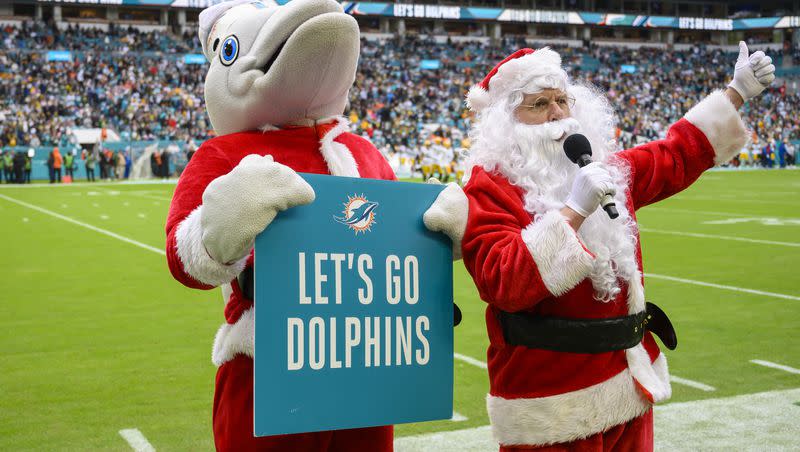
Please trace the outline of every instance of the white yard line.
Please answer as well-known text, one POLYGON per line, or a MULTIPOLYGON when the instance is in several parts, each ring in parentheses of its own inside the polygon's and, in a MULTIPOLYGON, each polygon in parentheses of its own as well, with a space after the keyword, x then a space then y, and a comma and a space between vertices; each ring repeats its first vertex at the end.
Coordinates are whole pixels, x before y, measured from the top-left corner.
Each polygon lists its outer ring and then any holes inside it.
POLYGON ((751 363, 763 366, 780 370, 794 374, 800 374, 800 369, 798 369, 791 367, 767 361, 755 359, 750 361, 751 363))
POLYGON ((453 412, 452 416, 450 420, 454 422, 462 422, 467 420, 469 419, 465 416, 457 412, 453 411, 453 412))
POLYGON ((458 353, 454 353, 454 358, 465 362, 472 365, 480 368, 487 369, 488 367, 486 363, 477 359, 458 353))
POLYGON ((716 388, 702 383, 687 379, 686 379, 672 375, 670 375, 670 380, 672 383, 676 383, 687 386, 707 392, 711 392, 716 390, 716 388))
POLYGON ((155 452, 155 449, 138 429, 124 429, 119 431, 120 436, 125 439, 134 451, 139 452, 155 452))
POLYGON ((675 277, 664 275, 649 273, 645 273, 645 277, 657 279, 661 279, 695 285, 739 292, 790 300, 800 301, 800 297, 791 295, 769 292, 733 286, 710 283, 706 282, 675 277))
MULTIPOLYGON (((661 451, 732 450, 788 450, 796 448, 798 431, 797 418, 798 407, 791 405, 800 400, 800 388, 731 397, 661 405, 656 405, 654 417, 655 449, 661 451)), ((397 438, 394 442, 395 452, 479 452, 497 450, 498 444, 492 437, 490 425, 481 427, 397 438)))
POLYGON ((789 201, 780 201, 768 199, 757 199, 735 198, 730 198, 710 196, 682 196, 675 198, 679 200, 700 201, 732 202, 755 204, 767 204, 780 205, 797 206, 797 202, 789 201))
POLYGON ((13 198, 2 194, 0 194, 0 199, 4 199, 8 201, 57 218, 108 236, 136 246, 162 255, 166 254, 164 250, 137 241, 112 232, 72 218, 13 198))
MULTIPOLYGON (((652 206, 648 206, 643 209, 645 212, 653 210, 654 211, 668 211, 698 215, 722 216, 732 218, 742 218, 755 219, 762 218, 761 216, 745 215, 734 212, 726 212, 712 211, 697 209, 685 209, 668 207, 652 206)), ((772 218, 791 219, 795 219, 798 217, 790 217, 771 215, 768 216, 772 218)))
POLYGON ((719 235, 666 230, 646 228, 640 228, 639 230, 643 232, 691 237, 717 239, 761 244, 794 247, 800 247, 800 243, 794 242, 785 242, 765 240, 745 238, 740 237, 719 235))
POLYGON ((170 197, 152 195, 144 193, 133 191, 125 193, 134 196, 152 200, 165 201, 170 201, 173 199, 170 197))

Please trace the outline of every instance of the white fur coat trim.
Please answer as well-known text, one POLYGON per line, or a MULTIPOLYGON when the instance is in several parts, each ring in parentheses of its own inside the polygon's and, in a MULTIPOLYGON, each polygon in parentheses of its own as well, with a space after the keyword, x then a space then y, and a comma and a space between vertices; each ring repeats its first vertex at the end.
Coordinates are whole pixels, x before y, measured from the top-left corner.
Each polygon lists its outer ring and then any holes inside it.
POLYGON ((490 418, 495 439, 503 446, 520 445, 532 446, 573 441, 604 431, 614 426, 622 424, 647 412, 652 406, 637 389, 629 371, 627 369, 612 378, 590 387, 559 395, 537 398, 506 399, 491 395, 487 395, 487 410, 490 418))
POLYGON ((201 211, 203 207, 199 206, 177 226, 176 234, 176 250, 186 273, 199 282, 216 287, 231 281, 245 268, 247 256, 240 260, 229 265, 220 264, 212 259, 208 254, 202 240, 201 211))
POLYGON ((331 175, 349 177, 360 177, 355 159, 349 149, 343 144, 332 141, 338 136, 348 131, 349 128, 347 120, 343 118, 337 118, 337 125, 330 130, 321 140, 321 152, 328 166, 331 175))
POLYGON ((562 214, 556 210, 552 210, 539 216, 521 232, 522 238, 530 252, 536 264, 545 286, 555 296, 560 296, 566 293, 587 277, 592 272, 594 257, 584 249, 577 235, 562 214))
POLYGON ((252 307, 244 312, 235 324, 230 324, 226 323, 221 326, 218 331, 215 338, 212 353, 212 362, 218 367, 240 354, 245 355, 250 357, 254 357, 254 310, 252 307))
POLYGON ((671 385, 669 379, 667 363, 665 355, 662 352, 655 361, 651 363, 650 358, 644 346, 640 343, 634 347, 625 350, 627 362, 631 373, 638 383, 648 391, 652 397, 654 403, 660 402, 671 398, 671 385))
POLYGON ((739 113, 722 91, 715 91, 687 112, 685 118, 703 132, 715 151, 714 163, 718 165, 729 162, 746 144, 748 140, 747 131, 739 113))
POLYGON ((641 272, 637 271, 632 279, 628 280, 628 293, 627 302, 629 315, 640 313, 646 309, 646 303, 644 293, 644 289, 641 276, 641 272))

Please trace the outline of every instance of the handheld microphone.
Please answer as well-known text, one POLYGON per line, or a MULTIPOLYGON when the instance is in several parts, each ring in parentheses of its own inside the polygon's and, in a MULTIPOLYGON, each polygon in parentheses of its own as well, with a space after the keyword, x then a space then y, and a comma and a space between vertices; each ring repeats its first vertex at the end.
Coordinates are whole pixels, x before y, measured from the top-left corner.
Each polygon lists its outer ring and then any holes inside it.
MULTIPOLYGON (((583 167, 593 162, 591 158, 592 153, 591 146, 587 138, 581 134, 574 134, 568 136, 565 140, 563 146, 565 152, 568 158, 574 163, 578 164, 579 167, 583 167)), ((609 194, 605 194, 601 201, 601 205, 611 219, 616 219, 619 215, 613 197, 609 194)))

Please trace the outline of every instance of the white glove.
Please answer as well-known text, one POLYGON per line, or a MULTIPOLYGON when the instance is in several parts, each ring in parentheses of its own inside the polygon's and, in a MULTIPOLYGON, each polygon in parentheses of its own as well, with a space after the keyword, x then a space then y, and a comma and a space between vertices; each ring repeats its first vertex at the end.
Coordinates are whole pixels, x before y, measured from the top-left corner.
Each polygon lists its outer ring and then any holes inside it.
MULTIPOLYGON (((466 227, 468 212, 468 201, 461 187, 455 183, 449 183, 439 194, 436 199, 423 215, 423 222, 428 229, 434 232, 442 232, 452 239, 453 249, 453 260, 461 259, 461 243, 466 227)), ((442 184, 436 178, 430 178, 427 183, 442 184)))
POLYGON ((765 55, 763 51, 757 51, 749 56, 747 46, 744 41, 740 41, 739 46, 739 53, 735 68, 733 80, 728 86, 740 94, 745 102, 760 94, 764 89, 770 85, 775 78, 775 67, 772 63, 771 57, 765 55))
POLYGON ((212 181, 205 190, 202 197, 201 227, 203 243, 212 260, 227 265, 246 257, 254 244, 255 237, 269 225, 278 212, 294 206, 308 204, 314 200, 315 194, 311 186, 289 167, 275 162, 271 155, 261 156, 252 154, 245 157, 231 172, 212 181))
POLYGON ((617 193, 611 176, 607 168, 601 162, 593 162, 579 169, 572 186, 570 194, 566 202, 566 206, 570 208, 585 218, 592 214, 599 205, 603 197, 607 194, 613 196, 617 193))

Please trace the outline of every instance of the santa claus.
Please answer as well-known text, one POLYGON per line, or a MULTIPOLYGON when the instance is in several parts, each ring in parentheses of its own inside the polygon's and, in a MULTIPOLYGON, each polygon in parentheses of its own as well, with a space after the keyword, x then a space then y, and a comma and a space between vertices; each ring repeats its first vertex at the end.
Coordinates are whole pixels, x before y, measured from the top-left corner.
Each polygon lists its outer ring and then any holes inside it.
POLYGON ((469 218, 462 244, 464 262, 487 306, 489 393, 486 406, 500 450, 649 450, 653 448, 652 405, 672 395, 666 361, 649 330, 661 331, 666 344, 674 346, 671 327, 662 311, 645 301, 636 210, 684 190, 709 168, 728 161, 745 145, 748 136, 737 109, 747 100, 761 93, 774 79, 774 67, 762 51, 750 54, 742 41, 732 83, 725 90, 712 93, 671 126, 665 139, 617 152, 613 138, 614 117, 606 97, 592 87, 571 82, 561 66, 560 56, 549 48, 520 50, 499 63, 468 95, 467 103, 477 114, 468 166, 472 167, 465 189, 469 202, 469 218), (588 136, 595 162, 579 168, 564 154, 563 141, 574 132, 588 136), (605 196, 613 197, 620 215, 614 220, 598 207, 605 196))
MULTIPOLYGON (((267 228, 281 210, 313 202, 316 193, 296 172, 395 180, 395 175, 382 155, 367 140, 348 132, 348 121, 341 116, 354 80, 359 53, 359 31, 356 21, 334 0, 295 0, 283 6, 251 0, 237 0, 210 7, 200 14, 200 42, 210 64, 205 85, 206 106, 217 137, 201 145, 182 174, 174 194, 166 224, 168 265, 175 279, 189 287, 201 289, 223 287, 225 321, 215 337, 211 361, 218 366, 213 411, 214 442, 218 450, 325 451, 392 451, 392 426, 254 438, 253 433, 253 378, 254 322, 252 292, 252 249, 256 235, 267 228)), ((458 185, 447 185, 423 218, 428 229, 448 233, 460 255, 460 240, 466 220, 467 201, 458 185)))

